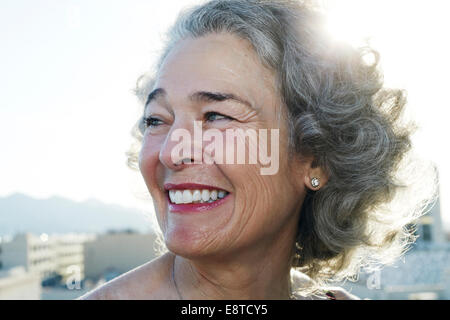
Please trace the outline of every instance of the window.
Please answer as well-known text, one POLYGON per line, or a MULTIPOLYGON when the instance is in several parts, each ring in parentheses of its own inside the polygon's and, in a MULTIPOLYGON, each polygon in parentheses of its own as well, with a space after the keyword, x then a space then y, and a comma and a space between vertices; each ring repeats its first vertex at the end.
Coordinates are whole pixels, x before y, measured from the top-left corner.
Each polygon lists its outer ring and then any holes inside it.
POLYGON ((431 225, 429 224, 423 224, 422 227, 422 233, 423 241, 427 241, 428 242, 432 241, 431 225))

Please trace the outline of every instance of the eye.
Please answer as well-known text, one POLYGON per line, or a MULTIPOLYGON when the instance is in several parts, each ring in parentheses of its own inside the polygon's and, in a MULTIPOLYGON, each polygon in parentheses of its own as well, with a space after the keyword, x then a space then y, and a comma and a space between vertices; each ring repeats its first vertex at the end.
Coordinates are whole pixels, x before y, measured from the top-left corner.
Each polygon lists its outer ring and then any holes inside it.
POLYGON ((164 123, 163 122, 163 121, 157 118, 153 117, 149 116, 151 117, 145 117, 143 118, 143 122, 145 126, 145 128, 152 127, 156 127, 164 123))
POLYGON ((207 112, 205 115, 205 120, 209 122, 219 120, 234 120, 233 118, 226 116, 216 112, 207 112))

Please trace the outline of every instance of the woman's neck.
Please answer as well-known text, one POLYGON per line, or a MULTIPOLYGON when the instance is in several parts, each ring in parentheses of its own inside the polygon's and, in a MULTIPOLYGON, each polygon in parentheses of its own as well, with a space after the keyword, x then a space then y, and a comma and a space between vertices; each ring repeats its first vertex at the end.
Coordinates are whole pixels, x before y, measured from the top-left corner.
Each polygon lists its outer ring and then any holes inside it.
POLYGON ((174 256, 173 260, 172 281, 179 299, 255 299, 289 299, 291 295, 290 280, 290 270, 292 250, 292 245, 282 247, 269 245, 257 249, 245 250, 226 257, 205 257, 201 259, 186 259, 180 256, 174 256))

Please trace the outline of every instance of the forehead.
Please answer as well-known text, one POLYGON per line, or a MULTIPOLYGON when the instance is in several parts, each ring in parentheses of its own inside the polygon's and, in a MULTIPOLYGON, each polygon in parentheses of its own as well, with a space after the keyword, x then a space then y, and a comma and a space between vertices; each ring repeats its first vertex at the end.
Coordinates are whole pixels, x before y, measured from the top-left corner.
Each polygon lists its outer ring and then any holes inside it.
POLYGON ((274 95, 274 73, 263 65, 249 42, 227 33, 211 34, 202 37, 185 39, 176 44, 165 59, 157 75, 155 87, 163 87, 168 92, 181 90, 187 92, 202 90, 210 90, 214 91, 221 90, 231 91, 244 96, 256 104, 261 100, 271 98, 266 95, 274 95))

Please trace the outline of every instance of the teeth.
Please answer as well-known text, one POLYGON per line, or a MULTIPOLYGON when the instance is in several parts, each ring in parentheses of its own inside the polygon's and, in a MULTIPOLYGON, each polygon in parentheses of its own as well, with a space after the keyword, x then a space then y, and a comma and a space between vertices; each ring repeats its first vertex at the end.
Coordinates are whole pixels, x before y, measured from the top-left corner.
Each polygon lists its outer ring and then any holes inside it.
POLYGON ((170 190, 169 193, 169 197, 171 202, 174 203, 175 203, 175 192, 174 190, 170 190))
POLYGON ((175 192, 175 203, 178 204, 182 203, 183 198, 182 193, 182 192, 178 190, 178 191, 175 192))
POLYGON ((192 195, 191 191, 187 190, 184 190, 183 193, 183 203, 191 203, 192 201, 193 196, 192 195))
POLYGON ((171 202, 177 204, 202 203, 210 203, 223 198, 228 194, 226 191, 220 190, 191 190, 185 189, 187 190, 169 190, 169 197, 171 202))
POLYGON ((206 202, 208 201, 210 197, 210 193, 209 190, 202 190, 202 199, 205 203, 206 202))
POLYGON ((199 201, 203 198, 202 197, 200 190, 194 190, 193 197, 193 201, 199 201))

